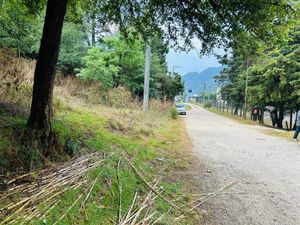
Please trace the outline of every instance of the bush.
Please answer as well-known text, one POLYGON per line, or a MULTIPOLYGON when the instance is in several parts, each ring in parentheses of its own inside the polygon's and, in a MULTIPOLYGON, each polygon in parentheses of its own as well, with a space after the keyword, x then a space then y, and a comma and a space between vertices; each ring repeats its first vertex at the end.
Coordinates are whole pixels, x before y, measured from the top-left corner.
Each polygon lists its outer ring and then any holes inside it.
POLYGON ((171 110, 171 118, 173 119, 177 119, 178 117, 178 113, 175 107, 172 107, 171 110))
POLYGON ((205 102, 203 106, 205 107, 203 108, 211 108, 212 107, 212 103, 210 102, 205 102))

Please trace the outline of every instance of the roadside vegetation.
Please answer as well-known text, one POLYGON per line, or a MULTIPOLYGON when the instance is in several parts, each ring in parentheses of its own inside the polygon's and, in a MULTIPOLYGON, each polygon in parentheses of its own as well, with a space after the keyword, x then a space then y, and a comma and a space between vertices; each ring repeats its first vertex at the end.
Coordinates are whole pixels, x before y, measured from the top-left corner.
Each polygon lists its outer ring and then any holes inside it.
MULTIPOLYGON (((3 185, 1 195, 1 221, 13 215, 9 220, 18 225, 21 221, 32 224, 52 224, 59 220, 59 224, 112 224, 119 219, 125 220, 128 210, 133 207, 132 215, 138 221, 148 218, 148 222, 159 219, 160 223, 169 223, 182 214, 178 209, 173 209, 168 202, 153 193, 149 196, 151 190, 135 172, 131 164, 141 173, 143 178, 162 195, 171 202, 179 198, 174 204, 179 205, 181 210, 188 210, 184 206, 189 197, 183 193, 188 192, 189 188, 185 178, 175 173, 186 171, 190 159, 188 151, 190 144, 182 120, 171 118, 171 104, 153 100, 150 104, 150 109, 147 113, 143 113, 139 102, 124 88, 120 87, 108 94, 104 102, 95 97, 99 86, 91 85, 74 78, 59 78, 54 96, 54 109, 53 128, 58 137, 58 142, 54 150, 44 157, 34 145, 24 144, 24 138, 28 138, 26 123, 30 102, 31 84, 34 64, 31 60, 16 59, 15 64, 10 62, 10 68, 17 68, 14 73, 18 79, 17 85, 9 92, 5 91, 5 86, 1 86, 0 138, 1 172, 7 180, 3 185), (66 185, 60 185, 56 188, 47 191, 57 196, 53 198, 46 194, 39 199, 31 199, 31 195, 21 188, 26 185, 32 188, 41 179, 46 172, 54 171, 58 172, 62 165, 73 157, 79 160, 89 154, 98 154, 89 159, 90 164, 76 162, 84 168, 97 162, 102 161, 98 166, 89 170, 70 183, 66 179, 66 185), (138 206, 147 207, 136 214, 138 206), (76 201, 80 193, 84 193, 82 198, 76 201), (13 192, 14 188, 21 192, 13 192), (123 191, 119 192, 120 184, 123 191), (30 204, 25 205, 30 198, 30 204), (149 199, 143 204, 148 195, 149 199), (32 209, 33 204, 37 209, 32 209), (75 201, 77 203, 70 208, 75 201)), ((193 213, 187 218, 181 218, 175 223, 182 224, 194 224, 193 213)), ((81 172, 81 166, 72 168, 74 175, 81 172)), ((53 180, 44 182, 56 184, 53 180)), ((42 190, 34 189, 37 194, 42 190)))
POLYGON ((294 129, 295 125, 293 118, 299 109, 300 101, 299 89, 300 79, 300 66, 299 62, 300 54, 300 31, 299 14, 288 27, 281 27, 288 32, 288 36, 283 38, 279 34, 276 44, 270 45, 246 35, 252 46, 247 46, 247 52, 241 52, 237 47, 233 49, 232 56, 224 58, 224 64, 228 65, 216 79, 220 86, 222 87, 218 104, 222 107, 229 108, 235 115, 239 114, 245 117, 248 112, 253 119, 277 128, 294 129), (264 114, 269 114, 270 121, 266 120, 264 114), (284 121, 287 117, 289 118, 286 125, 284 121))
MULTIPOLYGON (((190 146, 182 123, 172 105, 175 95, 183 93, 183 85, 180 74, 168 72, 166 58, 169 48, 188 50, 194 47, 192 39, 198 38, 201 44, 200 54, 209 54, 214 48, 239 49, 237 45, 247 46, 248 40, 245 34, 254 33, 255 40, 260 36, 268 40, 280 33, 285 38, 288 32, 283 31, 277 22, 284 26, 290 25, 290 21, 294 21, 298 3, 293 1, 291 5, 284 0, 269 4, 262 2, 193 1, 176 2, 172 0, 158 1, 142 1, 54 0, 41 1, 8 0, 1 1, 0 16, 0 200, 0 224, 177 224, 195 224, 199 216, 198 207, 217 193, 209 194, 202 199, 190 199, 189 194, 192 187, 186 180, 189 176, 179 175, 192 163, 187 152, 190 146), (145 112, 141 111, 142 98, 145 98, 145 112), (150 72, 149 86, 147 78, 150 72), (147 106, 148 96, 151 102, 147 106)), ((297 51, 291 50, 293 59, 297 51)))

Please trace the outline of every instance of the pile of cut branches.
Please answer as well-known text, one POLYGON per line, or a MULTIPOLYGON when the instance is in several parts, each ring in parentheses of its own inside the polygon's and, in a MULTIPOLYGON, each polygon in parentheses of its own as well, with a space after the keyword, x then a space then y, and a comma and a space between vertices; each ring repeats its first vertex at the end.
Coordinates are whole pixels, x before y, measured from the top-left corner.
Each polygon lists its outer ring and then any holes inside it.
MULTIPOLYGON (((64 164, 56 165, 55 167, 42 170, 37 174, 29 173, 20 174, 11 179, 0 175, 0 188, 5 186, 5 190, 0 192, 0 224, 28 224, 33 221, 41 221, 47 218, 53 208, 59 204, 61 195, 71 189, 83 188, 73 202, 60 216, 53 225, 59 224, 69 213, 76 205, 81 204, 80 209, 84 209, 86 204, 94 189, 95 185, 99 180, 103 170, 100 170, 97 177, 91 181, 85 174, 93 169, 104 165, 103 161, 113 156, 97 152, 76 158, 71 161, 64 164), (39 208, 40 204, 51 206, 44 211, 39 208)), ((172 216, 175 222, 191 216, 198 207, 212 198, 218 195, 225 190, 233 186, 237 182, 232 182, 213 192, 202 194, 195 194, 191 202, 187 202, 184 195, 176 196, 167 192, 164 188, 159 186, 162 177, 156 178, 151 182, 147 181, 144 173, 135 165, 134 161, 130 159, 124 154, 121 155, 117 164, 117 173, 119 208, 115 218, 109 218, 112 224, 125 225, 132 225, 155 224, 159 223, 174 209, 176 213, 172 216), (121 172, 121 161, 126 161, 124 165, 129 165, 138 178, 144 185, 149 192, 142 192, 136 191, 131 203, 126 212, 122 212, 123 205, 123 193, 121 172), (156 207, 155 203, 156 199, 160 199, 169 205, 169 210, 163 213, 156 207)))
POLYGON ((89 181, 83 176, 87 172, 97 167, 102 164, 104 160, 108 157, 102 153, 98 152, 79 157, 64 164, 42 170, 37 174, 30 173, 22 174, 9 179, 5 177, 0 177, 0 183, 4 190, 0 192, 0 218, 1 224, 12 224, 21 221, 25 224, 33 218, 44 218, 57 203, 58 196, 70 189, 76 189, 87 183, 89 181), (43 213, 36 207, 41 203, 52 206, 47 212, 43 213))

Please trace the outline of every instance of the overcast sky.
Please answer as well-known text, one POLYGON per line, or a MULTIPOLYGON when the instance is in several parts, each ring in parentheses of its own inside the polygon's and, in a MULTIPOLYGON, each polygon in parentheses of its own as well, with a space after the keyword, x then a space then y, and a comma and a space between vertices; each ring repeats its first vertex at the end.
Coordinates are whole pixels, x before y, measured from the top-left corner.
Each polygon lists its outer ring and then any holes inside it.
POLYGON ((196 51, 197 50, 192 50, 188 53, 182 52, 175 52, 174 50, 170 50, 170 51, 167 56, 167 60, 169 71, 172 72, 174 66, 174 71, 179 73, 182 75, 184 75, 189 72, 200 72, 204 70, 209 67, 214 67, 221 66, 218 62, 218 61, 213 55, 209 56, 204 56, 200 59, 196 51))

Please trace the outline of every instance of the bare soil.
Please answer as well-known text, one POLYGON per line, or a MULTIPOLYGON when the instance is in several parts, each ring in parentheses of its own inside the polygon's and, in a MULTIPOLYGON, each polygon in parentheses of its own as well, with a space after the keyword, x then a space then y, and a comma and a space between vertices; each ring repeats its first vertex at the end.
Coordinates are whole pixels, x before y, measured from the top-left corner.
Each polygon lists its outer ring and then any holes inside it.
POLYGON ((196 173, 193 174, 199 193, 207 192, 211 192, 233 181, 239 181, 236 185, 225 191, 201 206, 204 217, 198 224, 230 225, 232 224, 251 225, 300 225, 300 144, 284 139, 267 135, 264 132, 267 128, 254 125, 245 125, 210 112, 197 106, 193 105, 185 119, 187 130, 193 144, 193 154, 199 159, 199 163, 196 173))

